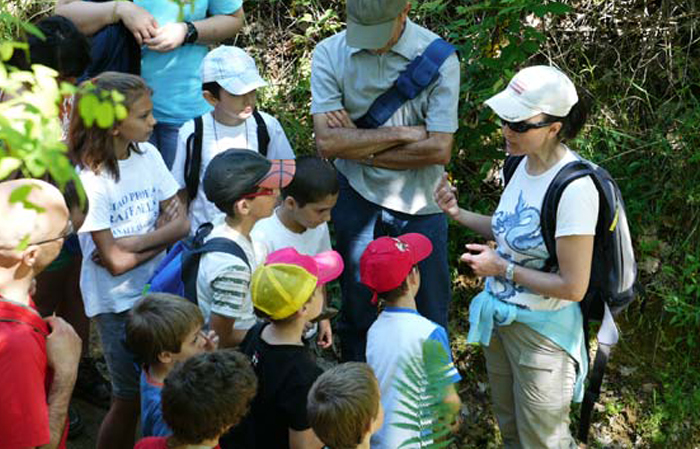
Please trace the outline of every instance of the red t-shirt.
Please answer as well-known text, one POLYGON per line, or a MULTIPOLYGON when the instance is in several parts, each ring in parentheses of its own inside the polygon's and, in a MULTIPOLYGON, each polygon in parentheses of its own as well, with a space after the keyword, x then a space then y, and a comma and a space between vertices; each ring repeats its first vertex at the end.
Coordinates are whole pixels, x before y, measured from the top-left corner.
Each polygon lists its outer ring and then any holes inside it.
MULTIPOLYGON (((49 333, 49 327, 33 308, 5 300, 0 295, 0 441, 3 449, 23 448, 40 446, 50 443, 49 416, 47 398, 53 376, 47 364, 46 337, 49 333)), ((65 448, 65 443, 68 425, 58 448, 65 448)))
MULTIPOLYGON (((147 437, 138 441, 133 449, 168 449, 167 442, 167 437, 147 437)), ((214 449, 220 449, 218 444, 214 449)))

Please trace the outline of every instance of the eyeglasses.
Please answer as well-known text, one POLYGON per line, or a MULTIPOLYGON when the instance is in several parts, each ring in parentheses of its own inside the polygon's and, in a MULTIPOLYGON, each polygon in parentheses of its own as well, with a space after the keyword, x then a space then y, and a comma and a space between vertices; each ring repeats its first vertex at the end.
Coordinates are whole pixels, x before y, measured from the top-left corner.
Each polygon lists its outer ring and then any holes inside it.
POLYGON ((506 126, 516 133, 525 133, 532 129, 537 129, 545 127, 557 122, 558 121, 548 121, 544 122, 530 123, 523 121, 515 122, 511 122, 501 119, 501 126, 506 126))
POLYGON ((74 227, 72 222, 69 218, 66 226, 59 236, 51 239, 48 239, 37 242, 32 242, 28 245, 40 245, 51 242, 61 239, 64 239, 75 233, 74 227))
POLYGON ((260 196, 271 196, 275 195, 275 191, 273 189, 267 188, 261 188, 261 189, 255 192, 241 196, 241 199, 249 199, 254 198, 260 196))

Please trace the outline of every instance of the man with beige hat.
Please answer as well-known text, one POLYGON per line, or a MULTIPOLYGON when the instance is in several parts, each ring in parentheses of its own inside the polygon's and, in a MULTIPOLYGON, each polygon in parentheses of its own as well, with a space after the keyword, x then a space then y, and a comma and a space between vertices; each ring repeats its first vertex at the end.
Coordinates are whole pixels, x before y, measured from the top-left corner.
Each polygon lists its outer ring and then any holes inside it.
POLYGON ((447 259, 447 222, 431 195, 450 159, 454 133, 458 126, 459 63, 453 47, 428 30, 414 23, 407 17, 411 6, 407 0, 347 0, 347 29, 319 43, 314 52, 311 77, 312 99, 311 109, 318 150, 322 156, 335 159, 340 179, 340 196, 333 213, 338 251, 343 255, 347 269, 342 276, 343 304, 339 329, 343 360, 364 360, 366 333, 376 316, 376 308, 370 304, 370 291, 359 283, 359 258, 368 243, 377 237, 385 235, 395 236, 410 232, 422 233, 431 240, 435 250, 421 265, 423 284, 417 296, 418 311, 426 317, 445 327, 450 296, 450 280, 447 259))

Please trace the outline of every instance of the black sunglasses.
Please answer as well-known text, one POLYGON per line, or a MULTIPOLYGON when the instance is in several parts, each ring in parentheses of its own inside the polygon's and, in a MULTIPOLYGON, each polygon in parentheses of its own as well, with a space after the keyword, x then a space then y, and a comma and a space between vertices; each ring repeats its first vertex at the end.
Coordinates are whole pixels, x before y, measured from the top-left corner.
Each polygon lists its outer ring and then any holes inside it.
POLYGON ((37 242, 32 242, 28 245, 39 245, 55 241, 60 239, 64 239, 75 233, 74 227, 72 222, 69 218, 66 226, 59 236, 51 239, 44 240, 37 242))
POLYGON ((551 121, 546 121, 542 122, 530 123, 523 121, 516 122, 512 122, 501 119, 501 126, 506 126, 516 133, 523 133, 527 132, 532 129, 537 129, 545 127, 557 122, 559 120, 551 121))

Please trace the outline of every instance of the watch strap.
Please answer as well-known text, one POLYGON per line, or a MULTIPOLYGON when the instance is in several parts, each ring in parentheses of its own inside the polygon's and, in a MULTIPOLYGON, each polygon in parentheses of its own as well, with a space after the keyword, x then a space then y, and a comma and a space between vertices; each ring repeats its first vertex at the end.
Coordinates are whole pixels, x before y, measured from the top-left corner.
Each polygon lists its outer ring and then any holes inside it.
POLYGON ((198 38, 198 31, 196 27, 193 23, 189 21, 185 21, 186 27, 187 25, 187 30, 185 38, 184 43, 188 44, 192 44, 196 42, 198 38))

